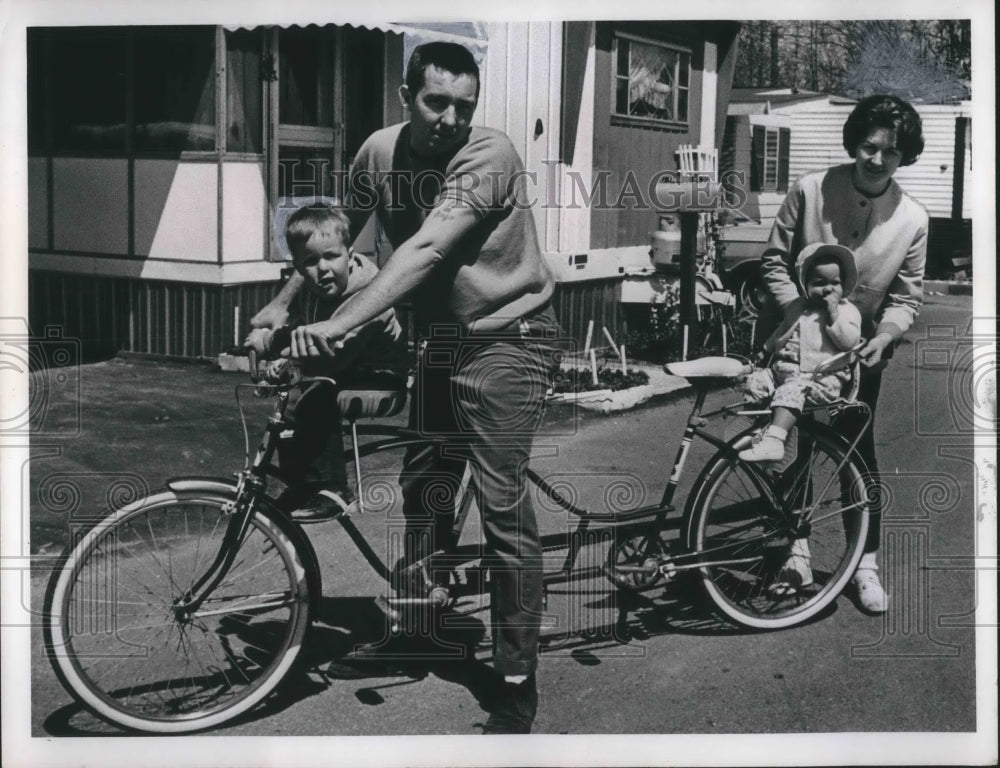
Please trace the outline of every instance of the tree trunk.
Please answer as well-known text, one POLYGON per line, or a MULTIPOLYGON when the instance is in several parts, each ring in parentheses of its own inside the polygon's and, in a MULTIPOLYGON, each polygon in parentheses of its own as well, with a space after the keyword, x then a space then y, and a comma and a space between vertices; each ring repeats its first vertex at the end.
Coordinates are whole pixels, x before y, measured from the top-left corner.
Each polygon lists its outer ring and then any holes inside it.
POLYGON ((770 31, 770 74, 769 83, 773 87, 781 85, 780 81, 779 66, 779 30, 776 24, 772 24, 770 31))

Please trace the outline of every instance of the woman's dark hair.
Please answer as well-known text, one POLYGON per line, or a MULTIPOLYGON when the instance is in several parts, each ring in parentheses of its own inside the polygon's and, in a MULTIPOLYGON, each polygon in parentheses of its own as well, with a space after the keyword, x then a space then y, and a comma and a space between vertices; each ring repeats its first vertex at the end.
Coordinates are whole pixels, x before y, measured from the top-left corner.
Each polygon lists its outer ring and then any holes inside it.
POLYGON ((479 68, 471 52, 460 44, 448 42, 430 42, 416 47, 412 52, 406 68, 405 83, 414 97, 425 84, 425 72, 428 66, 432 65, 456 75, 469 74, 476 78, 476 98, 478 99, 480 87, 480 73, 479 68))
POLYGON ((845 122, 843 129, 843 144, 851 158, 855 158, 857 149, 874 128, 886 128, 895 131, 896 145, 902 155, 900 166, 912 165, 923 151, 924 143, 920 116, 909 103, 897 97, 888 95, 874 95, 861 100, 855 107, 845 122))

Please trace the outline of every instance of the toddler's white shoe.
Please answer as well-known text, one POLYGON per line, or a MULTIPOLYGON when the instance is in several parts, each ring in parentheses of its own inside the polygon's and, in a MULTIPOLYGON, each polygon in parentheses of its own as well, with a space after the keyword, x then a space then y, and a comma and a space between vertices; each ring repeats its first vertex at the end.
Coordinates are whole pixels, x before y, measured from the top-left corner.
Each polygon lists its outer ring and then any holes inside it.
POLYGON ((870 568, 858 568, 853 577, 853 583, 857 591, 859 602, 864 610, 871 613, 885 613, 888 608, 888 596, 881 584, 876 569, 870 568))
POLYGON ((811 569, 811 555, 807 539, 803 538, 794 540, 792 545, 790 555, 778 573, 776 578, 769 588, 771 592, 780 595, 789 595, 797 593, 800 589, 812 585, 814 581, 811 569))
POLYGON ((751 447, 739 452, 739 458, 744 461, 753 462, 781 461, 784 457, 785 451, 785 445, 783 441, 766 432, 754 437, 751 447))

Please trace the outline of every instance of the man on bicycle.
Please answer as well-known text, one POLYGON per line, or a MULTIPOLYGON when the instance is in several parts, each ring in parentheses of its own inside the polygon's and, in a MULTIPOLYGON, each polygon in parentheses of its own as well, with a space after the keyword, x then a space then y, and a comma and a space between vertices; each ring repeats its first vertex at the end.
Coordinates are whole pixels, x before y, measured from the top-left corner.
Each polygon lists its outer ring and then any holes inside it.
MULTIPOLYGON (((450 530, 454 498, 467 462, 478 493, 486 545, 483 562, 492 575, 493 664, 498 675, 498 698, 483 731, 487 733, 529 733, 538 706, 535 679, 543 590, 541 545, 524 475, 557 356, 553 341, 560 332, 550 302, 555 282, 542 257, 527 194, 523 164, 508 137, 498 130, 470 125, 479 97, 479 69, 467 49, 452 43, 428 43, 413 50, 399 94, 411 120, 376 132, 361 147, 350 173, 347 207, 354 237, 373 212, 394 250, 370 284, 347 300, 328 320, 296 328, 291 337, 291 356, 301 358, 336 355, 337 344, 352 331, 408 297, 412 302, 422 347, 411 404, 410 427, 446 440, 444 450, 412 449, 405 457, 401 480, 406 522, 406 561, 444 547, 450 530)), ((294 274, 273 302, 252 320, 256 326, 281 325, 287 305, 302 285, 294 274)))

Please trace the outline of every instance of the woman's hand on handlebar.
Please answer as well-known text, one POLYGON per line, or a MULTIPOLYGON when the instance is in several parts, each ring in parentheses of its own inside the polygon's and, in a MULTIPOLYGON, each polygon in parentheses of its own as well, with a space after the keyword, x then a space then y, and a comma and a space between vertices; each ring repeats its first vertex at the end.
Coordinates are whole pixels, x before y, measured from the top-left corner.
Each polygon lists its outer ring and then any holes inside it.
POLYGON ((874 367, 880 364, 883 355, 886 349, 893 343, 893 338, 887 333, 883 332, 875 335, 858 353, 862 363, 866 367, 874 367))

